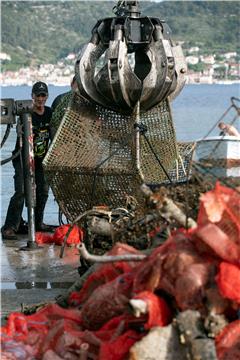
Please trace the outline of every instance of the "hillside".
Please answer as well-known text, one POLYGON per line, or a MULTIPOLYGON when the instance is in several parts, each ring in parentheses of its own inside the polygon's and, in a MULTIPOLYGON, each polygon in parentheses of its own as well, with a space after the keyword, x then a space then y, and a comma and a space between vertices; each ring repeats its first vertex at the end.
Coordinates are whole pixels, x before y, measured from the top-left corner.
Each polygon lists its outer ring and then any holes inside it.
MULTIPOLYGON (((55 63, 60 59, 72 52, 77 52, 81 44, 89 40, 92 28, 98 19, 113 16, 112 8, 118 2, 104 1, 2 1, 1 6, 2 36, 2 50, 11 56, 12 62, 3 64, 3 68, 16 68, 26 65, 36 65, 42 63, 55 63)), ((239 10, 239 3, 234 1, 164 1, 159 3, 151 2, 140 2, 142 15, 154 16, 166 20, 172 31, 172 36, 174 40, 184 41, 184 48, 195 45, 200 46, 202 53, 216 52, 235 51, 239 48, 239 27, 240 23, 239 10)))

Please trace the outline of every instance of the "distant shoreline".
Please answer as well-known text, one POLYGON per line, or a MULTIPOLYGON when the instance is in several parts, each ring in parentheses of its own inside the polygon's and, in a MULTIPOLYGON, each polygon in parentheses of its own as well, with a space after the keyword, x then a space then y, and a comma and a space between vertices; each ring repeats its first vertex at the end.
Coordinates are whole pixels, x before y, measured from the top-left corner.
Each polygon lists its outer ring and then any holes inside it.
MULTIPOLYGON (((186 85, 227 85, 240 84, 240 80, 215 80, 217 81, 212 80, 214 81, 210 83, 208 82, 186 82, 186 85)), ((19 86, 32 86, 34 82, 20 83, 12 82, 8 82, 10 83, 0 83, 0 87, 19 86)), ((46 80, 45 80, 48 85, 49 86, 64 87, 69 86, 69 81, 63 82, 65 83, 55 83, 49 82, 46 80)))
MULTIPOLYGON (((31 87, 32 86, 34 82, 22 83, 21 84, 12 82, 13 83, 0 83, 1 88, 2 87, 17 86, 21 87, 22 86, 27 86, 31 87)), ((47 79, 45 82, 50 86, 63 87, 70 86, 70 85, 69 81, 65 83, 53 83, 49 82, 48 84, 47 79)))

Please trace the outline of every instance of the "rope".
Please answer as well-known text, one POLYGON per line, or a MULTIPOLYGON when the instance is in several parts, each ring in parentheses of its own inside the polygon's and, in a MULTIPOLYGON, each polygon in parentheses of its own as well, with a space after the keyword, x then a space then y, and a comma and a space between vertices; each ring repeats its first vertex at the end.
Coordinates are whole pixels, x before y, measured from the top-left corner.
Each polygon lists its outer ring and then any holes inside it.
POLYGON ((135 124, 136 129, 137 128, 141 135, 143 135, 143 136, 147 143, 150 149, 154 155, 158 163, 163 171, 170 182, 171 184, 172 182, 172 180, 164 167, 157 155, 152 145, 149 140, 146 136, 147 127, 145 125, 141 124, 135 124))
POLYGON ((231 98, 232 106, 233 106, 239 115, 240 115, 240 107, 236 105, 234 101, 236 101, 240 102, 240 98, 232 97, 231 98))
POLYGON ((3 160, 1 160, 1 166, 4 165, 9 162, 13 160, 14 159, 19 156, 21 149, 19 149, 15 154, 8 158, 3 160))
POLYGON ((3 139, 1 143, 1 148, 2 148, 8 137, 10 132, 10 130, 12 126, 11 124, 7 124, 7 126, 3 139))
MULTIPOLYGON (((17 126, 17 136, 19 139, 19 150, 14 154, 10 157, 6 159, 2 160, 1 161, 0 165, 2 166, 18 157, 20 154, 21 156, 22 142, 22 125, 20 119, 18 119, 17 126)), ((21 168, 22 166, 22 157, 20 156, 21 168)), ((2 139, 5 141, 3 143, 3 140, 1 145, 3 145, 6 140, 2 139)), ((4 136, 5 138, 5 135, 4 136)))
MULTIPOLYGON (((58 221, 60 226, 65 224, 63 220, 63 213, 59 207, 58 210, 58 221)), ((66 218, 67 224, 69 224, 69 220, 67 219, 66 218)))

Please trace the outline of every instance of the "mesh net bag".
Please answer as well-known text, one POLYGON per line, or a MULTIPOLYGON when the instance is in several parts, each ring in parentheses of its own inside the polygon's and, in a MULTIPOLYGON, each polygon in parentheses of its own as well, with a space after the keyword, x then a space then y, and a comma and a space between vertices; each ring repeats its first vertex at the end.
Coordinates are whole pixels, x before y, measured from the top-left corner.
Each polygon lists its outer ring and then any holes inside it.
POLYGON ((229 236, 229 238, 237 244, 240 245, 240 221, 239 217, 240 211, 240 194, 237 190, 226 187, 217 182, 214 189, 201 196, 201 204, 198 216, 198 225, 200 226, 205 224, 208 222, 215 223, 223 232, 229 236))
POLYGON ((53 128, 57 130, 59 126, 70 101, 73 95, 72 91, 70 91, 63 95, 62 94, 60 101, 57 105, 53 113, 51 120, 51 124, 53 127, 53 128))
POLYGON ((186 178, 186 169, 189 165, 190 157, 190 152, 185 151, 190 145, 180 147, 179 153, 171 114, 169 100, 164 101, 147 112, 141 113, 137 120, 136 116, 118 113, 87 101, 76 92, 71 100, 65 113, 63 119, 44 161, 44 166, 46 174, 55 197, 64 215, 72 221, 80 214, 96 205, 106 205, 112 208, 126 205, 126 195, 134 196, 140 204, 143 200, 140 191, 140 185, 144 182, 148 184, 157 184, 186 178), (138 130, 137 121, 146 128, 143 134, 138 130))

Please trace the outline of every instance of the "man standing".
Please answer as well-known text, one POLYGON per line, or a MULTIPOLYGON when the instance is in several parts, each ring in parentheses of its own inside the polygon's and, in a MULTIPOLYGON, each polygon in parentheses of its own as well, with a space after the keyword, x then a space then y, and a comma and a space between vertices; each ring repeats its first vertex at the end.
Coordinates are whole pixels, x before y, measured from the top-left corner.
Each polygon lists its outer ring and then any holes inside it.
MULTIPOLYGON (((32 118, 33 141, 35 169, 36 195, 35 221, 36 231, 51 231, 53 227, 43 223, 44 210, 48 197, 49 188, 44 175, 42 162, 48 150, 50 138, 50 130, 49 125, 51 118, 52 112, 50 107, 45 106, 48 96, 48 86, 43 82, 39 81, 34 84, 32 88, 33 109, 32 118)), ((17 238, 16 234, 20 232, 24 202, 25 195, 24 192, 24 176, 22 164, 22 150, 19 156, 12 160, 15 172, 14 181, 15 192, 10 201, 4 226, 1 229, 3 239, 15 240, 17 238)), ((20 147, 19 138, 17 138, 16 147, 12 154, 16 154, 20 147)))
POLYGON ((218 126, 221 130, 220 134, 219 135, 221 136, 226 135, 235 136, 239 138, 240 138, 240 134, 238 130, 232 125, 228 124, 223 123, 225 122, 220 122, 218 125, 218 126))

